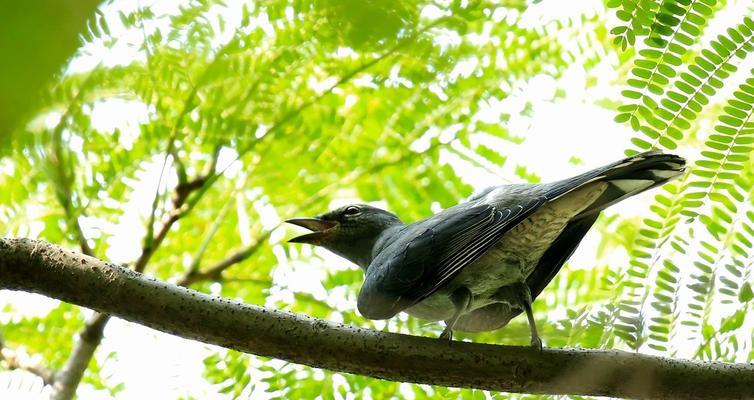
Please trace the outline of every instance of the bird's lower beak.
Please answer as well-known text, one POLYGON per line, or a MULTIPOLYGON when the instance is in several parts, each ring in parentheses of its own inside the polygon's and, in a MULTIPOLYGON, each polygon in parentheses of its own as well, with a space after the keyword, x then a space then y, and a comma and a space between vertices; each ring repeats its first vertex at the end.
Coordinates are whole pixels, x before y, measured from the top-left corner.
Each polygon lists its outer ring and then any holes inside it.
POLYGON ((338 225, 338 223, 334 221, 330 221, 314 218, 297 218, 295 219, 286 220, 285 222, 306 228, 312 231, 311 233, 295 237, 289 240, 289 242, 296 243, 305 243, 317 245, 321 243, 332 235, 338 225))

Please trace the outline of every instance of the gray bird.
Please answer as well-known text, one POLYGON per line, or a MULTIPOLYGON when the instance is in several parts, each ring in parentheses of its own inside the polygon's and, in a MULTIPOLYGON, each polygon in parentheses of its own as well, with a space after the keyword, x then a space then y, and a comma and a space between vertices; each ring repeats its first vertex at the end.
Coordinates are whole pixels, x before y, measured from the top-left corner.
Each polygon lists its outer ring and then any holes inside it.
POLYGON ((552 279, 573 252, 603 209, 629 197, 662 184, 682 174, 686 161, 679 156, 652 151, 636 155, 568 179, 544 184, 515 184, 489 187, 464 202, 417 222, 407 224, 388 211, 362 204, 349 205, 313 218, 301 218, 285 221, 313 231, 289 241, 322 246, 365 270, 364 282, 358 297, 358 311, 368 319, 388 319, 403 311, 415 317, 433 321, 445 321, 446 326, 440 337, 451 340, 453 331, 479 332, 498 329, 522 312, 526 312, 531 332, 531 344, 537 348, 542 346, 532 313, 532 302, 552 279))

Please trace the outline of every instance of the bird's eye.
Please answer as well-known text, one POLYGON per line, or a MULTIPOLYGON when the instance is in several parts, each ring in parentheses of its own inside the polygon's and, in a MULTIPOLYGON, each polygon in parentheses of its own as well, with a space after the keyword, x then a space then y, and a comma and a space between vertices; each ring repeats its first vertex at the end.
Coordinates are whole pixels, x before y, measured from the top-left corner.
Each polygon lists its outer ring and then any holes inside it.
POLYGON ((353 216, 357 215, 361 213, 361 209, 358 207, 354 206, 350 206, 346 208, 343 213, 347 216, 353 216))

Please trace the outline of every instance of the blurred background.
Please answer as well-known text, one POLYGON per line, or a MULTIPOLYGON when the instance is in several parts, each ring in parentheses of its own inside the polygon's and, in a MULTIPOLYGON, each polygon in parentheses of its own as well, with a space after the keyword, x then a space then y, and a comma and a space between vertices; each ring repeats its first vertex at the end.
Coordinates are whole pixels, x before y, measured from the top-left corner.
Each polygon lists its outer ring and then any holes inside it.
MULTIPOLYGON (((265 0, 115 1, 2 6, 0 82, 0 220, 6 236, 38 238, 132 268, 158 278, 220 296, 379 330, 437 337, 443 326, 401 315, 388 321, 366 321, 355 310, 362 274, 358 268, 323 250, 284 242, 297 228, 280 224, 286 218, 314 215, 347 203, 364 202, 389 209, 410 222, 453 205, 488 185, 561 179, 652 147, 686 156, 693 168, 684 178, 608 209, 564 268, 533 305, 545 346, 620 349, 672 357, 751 363, 754 319, 751 315, 754 226, 753 196, 754 8, 750 1, 685 0, 493 1, 265 0)), ((79 399, 389 398, 545 398, 391 382, 320 370, 191 342, 38 295, 0 290, 0 399, 70 398, 76 390, 79 399)), ((457 337, 480 342, 527 345, 530 330, 521 316, 499 331, 457 337)))

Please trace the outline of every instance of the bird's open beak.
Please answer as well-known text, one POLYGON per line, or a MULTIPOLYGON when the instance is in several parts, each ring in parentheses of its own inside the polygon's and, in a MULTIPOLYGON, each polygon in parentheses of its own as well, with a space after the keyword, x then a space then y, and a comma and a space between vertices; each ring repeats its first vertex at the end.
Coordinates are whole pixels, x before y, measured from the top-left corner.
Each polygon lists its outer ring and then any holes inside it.
POLYGON ((332 235, 339 224, 334 221, 330 221, 314 218, 298 218, 287 220, 285 222, 306 228, 312 231, 311 233, 295 237, 289 240, 289 242, 296 243, 305 243, 317 245, 328 239, 332 235))

